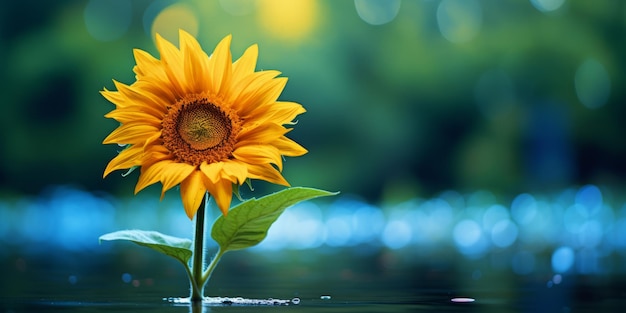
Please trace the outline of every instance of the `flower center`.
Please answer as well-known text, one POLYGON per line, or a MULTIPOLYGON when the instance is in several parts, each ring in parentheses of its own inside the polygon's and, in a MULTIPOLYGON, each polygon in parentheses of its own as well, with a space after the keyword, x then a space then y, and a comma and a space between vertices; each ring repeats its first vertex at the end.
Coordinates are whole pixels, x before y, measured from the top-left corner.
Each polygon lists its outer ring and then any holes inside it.
POLYGON ((229 120, 220 109, 211 104, 192 103, 179 113, 177 128, 181 138, 194 150, 204 150, 215 147, 220 144, 229 137, 232 127, 229 120))
POLYGON ((162 132, 161 137, 163 144, 175 157, 176 161, 199 166, 202 162, 213 163, 230 158, 236 142, 236 137, 241 127, 241 123, 235 112, 223 106, 211 102, 205 94, 187 95, 168 109, 168 113, 162 120, 162 132))

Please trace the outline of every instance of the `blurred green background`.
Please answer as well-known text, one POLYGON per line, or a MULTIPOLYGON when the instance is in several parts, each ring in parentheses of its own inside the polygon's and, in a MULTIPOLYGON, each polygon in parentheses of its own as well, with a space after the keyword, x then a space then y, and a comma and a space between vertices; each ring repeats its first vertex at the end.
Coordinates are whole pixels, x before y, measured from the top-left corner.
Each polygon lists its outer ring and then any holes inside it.
POLYGON ((290 80, 280 99, 301 102, 307 109, 290 136, 311 151, 304 157, 287 159, 284 174, 293 185, 313 186, 360 195, 371 201, 400 200, 418 196, 427 197, 444 190, 469 191, 483 189, 510 196, 521 192, 541 192, 590 183, 622 189, 626 170, 624 70, 626 66, 626 2, 619 0, 546 0, 298 1, 278 0, 256 1, 92 0, 24 1, 0 3, 0 71, 2 103, 0 149, 0 191, 6 195, 39 194, 46 186, 72 184, 88 190, 102 190, 124 196, 131 195, 137 174, 125 179, 115 174, 101 180, 104 165, 115 155, 118 147, 101 145, 102 139, 118 125, 102 116, 114 107, 97 93, 104 88, 113 89, 112 78, 128 84, 134 82, 132 49, 137 48, 156 54, 153 40, 155 31, 176 42, 179 26, 196 35, 209 52, 224 35, 233 34, 232 52, 235 59, 251 44, 259 43, 260 53, 257 69, 278 69, 290 80))

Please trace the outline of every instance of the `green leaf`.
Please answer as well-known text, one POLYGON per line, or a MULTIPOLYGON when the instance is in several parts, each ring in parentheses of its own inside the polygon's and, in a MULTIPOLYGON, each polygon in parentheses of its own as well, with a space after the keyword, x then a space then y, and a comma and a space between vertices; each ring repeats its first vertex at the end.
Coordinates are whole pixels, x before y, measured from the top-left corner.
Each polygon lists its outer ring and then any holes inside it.
POLYGON ((317 189, 300 187, 296 187, 283 190, 258 199, 253 198, 241 203, 230 210, 227 216, 221 216, 217 219, 212 228, 211 236, 219 245, 223 252, 247 248, 255 245, 259 243, 265 238, 270 227, 284 211, 287 208, 301 201, 312 199, 318 197, 336 195, 335 193, 317 189))
POLYGON ((192 244, 192 240, 165 235, 155 231, 129 230, 124 230, 106 234, 99 237, 99 241, 105 240, 109 241, 114 240, 123 240, 130 241, 136 244, 147 247, 172 257, 180 261, 186 265, 193 254, 191 248, 192 244))

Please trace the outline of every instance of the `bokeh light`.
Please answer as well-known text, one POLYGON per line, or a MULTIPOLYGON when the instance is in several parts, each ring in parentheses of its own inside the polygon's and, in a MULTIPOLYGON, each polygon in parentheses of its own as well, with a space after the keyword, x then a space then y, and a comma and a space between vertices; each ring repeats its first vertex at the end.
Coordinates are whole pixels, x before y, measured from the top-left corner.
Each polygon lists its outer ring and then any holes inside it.
POLYGON ((598 212, 603 204, 603 198, 602 194, 600 190, 597 186, 593 185, 585 185, 578 190, 575 196, 575 202, 583 207, 587 214, 591 216, 598 212))
POLYGON ((412 235, 412 229, 405 220, 391 220, 387 225, 384 231, 382 236, 382 240, 385 245, 391 249, 398 249, 402 248, 406 246, 410 243, 412 235))
POLYGON ((600 245, 603 239, 603 232, 604 232, 602 224, 597 220, 593 219, 587 221, 581 225, 578 234, 578 241, 581 246, 587 248, 594 248, 599 245, 600 245))
POLYGON ((351 245, 361 252, 368 252, 378 249, 381 237, 386 225, 386 218, 379 208, 353 199, 348 200, 339 200, 329 207, 333 210, 335 208, 346 204, 352 214, 348 217, 351 221, 352 235, 352 240, 351 245))
POLYGON ((100 41, 112 41, 120 38, 127 32, 131 23, 132 15, 132 8, 130 0, 89 0, 84 11, 84 19, 87 30, 91 36, 100 41))
POLYGON ((280 218, 270 229, 266 239, 258 246, 254 249, 267 250, 278 250, 287 248, 294 249, 305 249, 314 248, 324 244, 326 237, 325 232, 327 231, 322 221, 323 217, 320 208, 314 204, 309 202, 305 202, 296 205, 282 214, 280 218))
POLYGON ((586 107, 592 109, 596 109, 605 105, 610 95, 611 87, 611 80, 605 68, 601 63, 594 59, 588 59, 579 66, 576 72, 575 79, 575 83, 576 93, 581 103, 586 107))
POLYGON ((391 22, 399 13, 401 5, 401 0, 354 0, 354 4, 357 12, 361 19, 371 25, 382 25, 391 22))
POLYGON ((565 0, 530 0, 530 1, 535 8, 542 12, 549 12, 554 11, 560 8, 565 2, 565 0))
POLYGON ((460 221, 454 228, 453 233, 454 241, 461 252, 469 256, 476 256, 485 252, 487 248, 487 244, 479 224, 473 220, 468 219, 460 221))
POLYGON ((480 3, 474 0, 444 0, 439 3, 437 10, 437 20, 441 34, 449 41, 455 43, 464 43, 470 41, 478 35, 482 26, 482 9, 480 3))
POLYGON ((537 213, 536 199, 532 195, 524 193, 517 196, 513 201, 511 207, 511 214, 513 218, 518 224, 523 225, 527 225, 531 223, 535 217, 537 213))
POLYGON ((178 0, 153 0, 146 8, 143 15, 142 20, 143 27, 145 32, 150 38, 154 38, 152 31, 153 22, 154 22, 156 18, 161 12, 161 11, 170 6, 175 4, 178 0))
POLYGON ((350 226, 348 217, 347 212, 343 212, 339 214, 333 214, 325 223, 325 239, 326 244, 332 247, 339 247, 348 245, 351 241, 352 237, 352 230, 350 226))
POLYGON ((183 29, 193 36, 197 36, 199 28, 199 19, 196 12, 190 7, 183 3, 172 5, 162 10, 154 19, 152 23, 151 32, 152 38, 155 38, 157 33, 161 35, 164 38, 171 42, 178 43, 179 41, 178 34, 179 36, 179 29, 183 29))
POLYGON ((483 222, 482 226, 485 231, 489 231, 494 228, 494 226, 504 220, 508 220, 510 215, 508 209, 501 205, 497 204, 491 206, 487 208, 483 215, 482 222, 483 222))
POLYGON ((502 220, 497 223, 493 226, 491 233, 491 238, 494 245, 501 248, 505 248, 510 246, 516 241, 518 234, 518 228, 514 223, 509 220, 502 220))
MULTIPOLYGON (((497 203, 490 193, 482 191, 462 195, 451 190, 431 199, 414 199, 391 206, 376 206, 349 195, 340 196, 330 203, 306 201, 287 209, 271 227, 265 240, 250 250, 258 253, 324 248, 326 252, 351 251, 358 255, 370 255, 384 249, 400 254, 421 254, 420 262, 430 260, 432 255, 446 260, 458 256, 471 260, 489 260, 496 270, 509 270, 518 275, 527 275, 549 269, 555 273, 574 273, 590 274, 620 270, 619 264, 626 258, 626 204, 617 210, 606 199, 602 200, 602 189, 594 185, 587 185, 574 190, 565 191, 552 197, 542 197, 525 194, 518 195, 509 206, 497 203), (596 211, 589 211, 586 206, 597 207, 601 201, 602 205, 596 211), (607 258, 618 258, 615 263, 607 263, 607 258)), ((46 243, 25 245, 27 254, 39 254, 51 249, 74 251, 105 251, 95 239, 101 234, 121 228, 153 229, 176 236, 189 238, 193 236, 192 222, 181 212, 179 197, 166 196, 163 201, 153 197, 139 196, 121 201, 106 195, 96 195, 73 187, 59 186, 36 198, 27 198, 14 203, 0 201, 0 216, 8 228, 0 229, 0 243, 24 246, 24 243, 46 243), (15 207, 21 207, 20 215, 13 214, 15 207), (98 220, 97 226, 89 221, 98 220), (40 226, 29 227, 32 223, 40 226)), ((210 240, 209 249, 216 249, 216 244, 210 240)))
POLYGON ((617 250, 626 252, 626 218, 622 218, 617 220, 614 225, 610 230, 608 237, 607 243, 611 245, 617 250))
POLYGON ((267 0, 258 2, 258 12, 259 22, 261 26, 268 34, 286 41, 296 42, 301 41, 308 37, 318 25, 320 16, 320 4, 314 0, 267 0))

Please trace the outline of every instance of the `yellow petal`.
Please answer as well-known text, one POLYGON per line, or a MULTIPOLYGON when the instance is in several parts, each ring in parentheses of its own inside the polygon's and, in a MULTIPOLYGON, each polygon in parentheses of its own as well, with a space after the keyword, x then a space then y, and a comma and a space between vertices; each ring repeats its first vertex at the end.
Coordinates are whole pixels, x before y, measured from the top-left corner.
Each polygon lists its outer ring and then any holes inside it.
POLYGON ((137 183, 135 187, 135 194, 137 193, 146 187, 162 180, 162 175, 165 168, 175 162, 168 160, 164 160, 150 165, 143 164, 141 168, 141 172, 137 183))
POLYGON ((135 66, 134 71, 139 79, 145 78, 145 76, 151 76, 160 74, 165 75, 162 71, 161 62, 145 51, 138 49, 133 49, 133 54, 137 65, 135 66))
POLYGON ((115 170, 124 169, 128 169, 132 167, 141 165, 141 161, 143 154, 143 148, 135 146, 132 146, 123 150, 114 158, 109 162, 103 174, 103 178, 115 170))
POLYGON ((234 108, 241 112, 245 109, 250 109, 246 106, 260 88, 277 76, 281 74, 281 72, 273 70, 266 70, 268 71, 256 72, 242 78, 235 82, 233 82, 231 91, 225 98, 234 108))
POLYGON ((137 123, 129 123, 122 125, 116 129, 104 139, 103 144, 110 144, 114 143, 123 144, 136 144, 143 145, 146 139, 152 136, 155 132, 159 132, 159 129, 154 126, 145 124, 137 123))
POLYGON ((161 181, 163 185, 162 188, 162 193, 161 197, 163 197, 165 192, 178 184, 185 179, 194 171, 196 171, 196 166, 184 163, 172 163, 163 168, 161 176, 162 177, 161 181))
POLYGON ((156 132, 151 136, 146 139, 144 143, 144 149, 148 146, 160 146, 160 141, 159 141, 161 137, 162 131, 157 131, 159 132, 156 132))
POLYGON ((248 175, 247 166, 243 163, 236 160, 228 160, 224 162, 223 169, 224 175, 228 176, 232 182, 236 182, 240 185, 244 183, 248 175))
POLYGON ((207 190, 205 187, 205 183, 203 179, 203 174, 199 171, 195 170, 186 179, 181 182, 180 187, 181 196, 184 208, 187 215, 190 220, 192 220, 200 206, 202 202, 203 197, 205 197, 207 190))
POLYGON ((219 42, 209 60, 209 67, 212 71, 211 76, 212 91, 217 95, 226 95, 229 89, 232 72, 232 58, 230 50, 230 45, 232 36, 228 35, 219 42))
POLYGON ((173 88, 172 88, 177 98, 181 98, 189 92, 184 81, 183 58, 179 50, 174 45, 157 34, 156 37, 156 43, 161 57, 161 61, 164 65, 165 72, 173 88))
POLYGON ((293 121, 297 115, 307 112, 300 104, 293 102, 274 102, 271 106, 267 113, 265 113, 267 120, 270 120, 280 125, 293 124, 293 121))
POLYGON ((279 149, 281 155, 292 157, 300 156, 305 154, 309 151, 294 141, 284 136, 282 136, 277 140, 271 143, 279 149))
POLYGON ((283 135, 289 131, 284 127, 276 124, 270 123, 265 124, 257 125, 242 129, 239 134, 237 140, 238 141, 235 147, 238 148, 242 146, 253 144, 265 144, 270 143, 281 137, 283 135))
POLYGON ((147 167, 151 166, 156 163, 167 160, 173 160, 171 152, 164 147, 160 145, 156 144, 153 144, 144 146, 144 150, 143 157, 141 161, 143 167, 147 167))
POLYGON ((253 98, 248 104, 252 107, 257 107, 262 105, 276 102, 281 93, 286 85, 288 79, 285 77, 279 77, 273 79, 269 82, 259 89, 253 98))
POLYGON ((269 145, 248 145, 237 148, 233 153, 233 156, 239 160, 246 163, 257 164, 266 164, 270 163, 274 164, 278 166, 279 170, 282 170, 282 160, 281 155, 276 147, 269 145))
POLYGON ((184 70, 189 90, 194 93, 200 93, 206 90, 208 83, 209 58, 203 51, 196 39, 188 33, 181 29, 179 32, 180 44, 181 52, 184 58, 184 70))
POLYGON ((124 98, 124 102, 128 104, 124 108, 140 110, 146 113, 148 113, 156 117, 161 118, 167 113, 166 105, 157 99, 154 99, 150 93, 145 93, 134 85, 130 86, 114 81, 115 85, 119 92, 124 98))
POLYGON ((218 162, 207 164, 209 163, 204 162, 200 165, 200 169, 210 181, 214 183, 222 179, 222 176, 223 162, 218 162))
POLYGON ((289 184, 279 172, 275 168, 269 164, 248 164, 248 174, 249 178, 256 179, 260 179, 276 184, 287 186, 289 186, 289 184))
POLYGON ((144 102, 156 108, 152 110, 158 110, 162 112, 161 117, 165 114, 170 106, 178 100, 174 88, 172 88, 167 77, 162 80, 160 78, 152 77, 147 77, 142 80, 136 82, 131 86, 139 91, 145 98, 144 102))
MULTIPOLYGON (((99 93, 110 102, 116 105, 117 108, 121 108, 127 106, 127 104, 125 101, 125 99, 119 92, 115 91, 110 91, 105 88, 104 90, 99 93)), ((114 82, 115 85, 115 79, 113 82, 114 82)))
POLYGON ((144 112, 140 112, 135 110, 121 109, 117 109, 110 112, 105 115, 106 118, 111 118, 121 123, 129 123, 134 122, 140 120, 148 124, 156 127, 161 125, 161 119, 158 118, 150 114, 144 112))
POLYGON ((238 60, 233 63, 233 85, 235 85, 244 78, 254 72, 256 66, 258 55, 258 47, 256 44, 247 48, 243 54, 238 60))
POLYGON ((254 80, 250 81, 248 85, 241 92, 233 103, 238 111, 240 116, 244 118, 249 115, 252 111, 266 104, 270 102, 266 100, 269 97, 265 96, 270 93, 276 97, 271 102, 274 102, 282 90, 287 80, 280 80, 280 78, 269 78, 278 72, 268 70, 266 75, 257 75, 254 80), (275 94, 277 90, 279 94, 275 94))
POLYGON ((232 199, 232 182, 228 180, 220 180, 216 182, 208 182, 206 187, 209 192, 214 198, 218 206, 222 213, 226 216, 230 207, 232 199))

